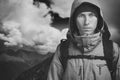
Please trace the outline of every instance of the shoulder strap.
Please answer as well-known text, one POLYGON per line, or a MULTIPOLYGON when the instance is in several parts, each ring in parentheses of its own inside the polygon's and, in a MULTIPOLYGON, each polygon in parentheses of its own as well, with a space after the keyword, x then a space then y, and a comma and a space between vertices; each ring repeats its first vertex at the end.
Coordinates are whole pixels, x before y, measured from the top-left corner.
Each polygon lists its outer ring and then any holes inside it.
POLYGON ((112 80, 115 80, 115 76, 116 66, 113 61, 114 60, 113 51, 113 42, 110 40, 106 40, 108 41, 103 40, 103 42, 104 54, 106 59, 107 65, 111 74, 112 80))
POLYGON ((104 53, 107 63, 108 66, 110 71, 113 69, 112 63, 113 59, 113 42, 110 40, 104 41, 103 39, 103 47, 104 53))
POLYGON ((67 39, 63 39, 62 41, 61 39, 60 50, 60 60, 63 67, 63 73, 65 70, 67 65, 67 61, 68 57, 67 59, 68 55, 68 51, 69 41, 67 39))

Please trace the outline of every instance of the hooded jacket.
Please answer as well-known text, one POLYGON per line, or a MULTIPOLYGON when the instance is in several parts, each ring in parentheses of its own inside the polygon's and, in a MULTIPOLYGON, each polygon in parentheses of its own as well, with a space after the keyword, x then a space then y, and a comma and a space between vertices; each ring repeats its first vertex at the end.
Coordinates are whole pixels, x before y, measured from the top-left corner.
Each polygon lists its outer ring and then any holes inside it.
MULTIPOLYGON (((70 41, 68 49, 69 55, 74 55, 72 56, 79 55, 91 55, 100 56, 104 56, 103 43, 104 42, 106 42, 110 37, 110 33, 108 29, 107 25, 104 20, 103 18, 101 8, 100 10, 99 0, 74 0, 74 1, 72 5, 71 12, 70 23, 70 27, 68 32, 67 37, 70 41), (83 36, 79 36, 78 33, 78 31, 74 20, 75 16, 75 12, 77 11, 79 6, 80 6, 85 3, 89 4, 87 5, 92 5, 98 9, 99 15, 99 21, 96 29, 96 33, 92 35, 83 36)), ((83 59, 85 58, 72 59, 68 60, 66 65, 66 70, 64 71, 62 67, 62 65, 60 61, 60 45, 58 45, 58 46, 51 64, 50 67, 48 74, 48 76, 47 80, 112 80, 112 78, 106 62, 105 60, 93 59, 83 59)), ((120 76, 119 66, 120 62, 119 55, 119 48, 117 44, 115 43, 113 43, 113 52, 114 62, 117 63, 116 80, 118 80, 120 79, 119 75, 120 76)))

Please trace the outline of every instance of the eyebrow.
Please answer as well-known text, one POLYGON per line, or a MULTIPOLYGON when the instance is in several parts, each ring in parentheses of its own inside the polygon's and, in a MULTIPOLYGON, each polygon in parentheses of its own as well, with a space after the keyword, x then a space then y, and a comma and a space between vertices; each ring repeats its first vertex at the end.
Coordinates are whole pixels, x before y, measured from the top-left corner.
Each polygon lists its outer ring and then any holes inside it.
MULTIPOLYGON (((90 12, 87 14, 94 14, 96 13, 90 12)), ((83 12, 78 15, 84 15, 84 12, 83 12)))

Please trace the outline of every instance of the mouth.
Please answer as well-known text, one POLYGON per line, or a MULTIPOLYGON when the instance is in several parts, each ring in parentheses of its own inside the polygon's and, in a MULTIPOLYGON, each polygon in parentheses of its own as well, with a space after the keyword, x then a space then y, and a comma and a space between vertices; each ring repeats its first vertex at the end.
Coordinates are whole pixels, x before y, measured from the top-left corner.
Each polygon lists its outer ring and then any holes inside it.
POLYGON ((83 29, 83 31, 92 31, 92 29, 83 29))
POLYGON ((83 34, 89 34, 93 33, 93 30, 91 29, 83 29, 82 33, 83 31, 83 34))

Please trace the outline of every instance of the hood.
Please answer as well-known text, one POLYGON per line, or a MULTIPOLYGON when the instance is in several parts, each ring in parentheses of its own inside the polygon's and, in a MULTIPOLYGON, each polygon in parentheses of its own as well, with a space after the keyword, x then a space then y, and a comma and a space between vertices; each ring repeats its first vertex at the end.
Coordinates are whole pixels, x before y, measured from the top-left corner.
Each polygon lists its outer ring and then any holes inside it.
POLYGON ((109 33, 107 25, 103 18, 102 12, 99 2, 100 4, 100 0, 74 0, 73 5, 72 3, 71 14, 70 19, 69 23, 70 21, 69 34, 70 32, 73 37, 75 37, 72 35, 78 34, 79 31, 78 31, 75 20, 75 12, 78 10, 79 6, 83 5, 84 4, 92 5, 92 6, 96 7, 99 13, 99 18, 97 27, 95 31, 98 32, 102 32, 103 36, 102 37, 106 39, 109 39, 110 37, 110 31, 109 33))

